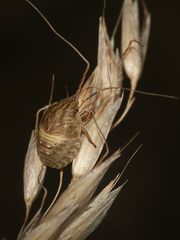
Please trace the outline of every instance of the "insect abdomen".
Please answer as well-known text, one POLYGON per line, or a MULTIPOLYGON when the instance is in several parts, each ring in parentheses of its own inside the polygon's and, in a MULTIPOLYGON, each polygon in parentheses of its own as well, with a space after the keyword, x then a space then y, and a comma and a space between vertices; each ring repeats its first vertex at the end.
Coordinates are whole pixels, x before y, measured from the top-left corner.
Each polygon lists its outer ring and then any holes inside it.
POLYGON ((53 136, 48 134, 43 131, 43 128, 39 130, 40 135, 38 141, 38 153, 43 164, 52 168, 61 169, 73 161, 73 160, 77 155, 80 149, 81 145, 81 137, 77 137, 73 139, 66 138, 63 136, 53 136))
POLYGON ((77 155, 80 149, 81 145, 81 138, 82 124, 80 115, 78 109, 78 102, 75 97, 69 97, 71 98, 64 99, 58 102, 51 105, 44 113, 37 132, 37 148, 40 159, 44 165, 54 168, 61 169, 73 161, 73 160, 77 155))

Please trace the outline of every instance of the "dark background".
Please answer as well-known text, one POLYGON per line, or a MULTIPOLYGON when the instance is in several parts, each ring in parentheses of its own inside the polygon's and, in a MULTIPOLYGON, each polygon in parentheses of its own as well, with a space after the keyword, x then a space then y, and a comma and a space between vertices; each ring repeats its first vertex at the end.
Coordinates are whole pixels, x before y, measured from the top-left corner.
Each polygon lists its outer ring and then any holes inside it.
MULTIPOLYGON (((63 42, 57 39, 42 20, 24 0, 9 1, 11 0, 1 1, 0 12, 0 123, 0 150, 1 156, 0 189, 1 208, 0 213, 0 238, 14 239, 23 220, 24 212, 23 196, 22 189, 23 163, 31 131, 34 127, 36 110, 47 104, 49 97, 52 72, 56 75, 54 95, 54 101, 66 97, 66 85, 70 94, 74 93, 77 87, 85 66, 79 57, 63 42)), ((119 171, 139 144, 144 143, 143 147, 138 153, 129 166, 124 176, 124 180, 128 178, 128 183, 119 195, 104 221, 94 233, 90 235, 88 239, 108 239, 145 240, 155 239, 162 240, 179 239, 176 235, 178 231, 178 218, 177 207, 178 203, 179 147, 179 100, 173 100, 136 94, 136 103, 124 121, 112 134, 109 142, 112 150, 124 145, 139 129, 142 133, 125 152, 122 158, 114 164, 107 178, 107 181, 119 171)), ((147 3, 152 16, 152 27, 147 58, 144 69, 138 89, 141 90, 180 96, 180 67, 179 63, 180 49, 180 37, 179 26, 180 20, 179 1, 149 1, 147 3)), ((98 19, 102 11, 102 0, 76 1, 39 0, 34 1, 51 22, 55 28, 80 49, 90 62, 92 71, 96 64, 98 31, 98 19)), ((108 0, 106 14, 106 20, 109 31, 111 33, 120 9, 122 0, 108 0)), ((48 175, 48 186, 55 190, 57 186, 57 179, 53 170, 48 175)), ((69 180, 69 169, 65 174, 69 180)))

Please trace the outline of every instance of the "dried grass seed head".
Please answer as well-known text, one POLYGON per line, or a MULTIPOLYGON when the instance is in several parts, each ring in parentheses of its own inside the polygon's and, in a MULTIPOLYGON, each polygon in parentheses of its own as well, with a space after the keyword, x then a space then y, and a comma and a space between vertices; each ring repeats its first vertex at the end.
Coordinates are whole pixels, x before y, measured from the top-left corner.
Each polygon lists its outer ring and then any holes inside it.
MULTIPOLYGON (((80 136, 81 136, 84 124, 88 132, 97 145, 95 149, 88 141, 87 136, 82 137, 82 145, 79 153, 73 164, 73 179, 77 181, 72 181, 70 185, 58 199, 46 216, 35 229, 32 229, 30 235, 27 235, 25 239, 38 239, 38 236, 43 236, 46 240, 46 233, 49 234, 48 239, 61 239, 65 237, 73 239, 73 231, 76 230, 76 239, 83 239, 97 226, 104 216, 120 189, 118 189, 111 193, 112 187, 108 188, 107 194, 99 194, 99 198, 92 199, 92 196, 105 173, 115 159, 119 157, 120 153, 119 151, 102 163, 95 167, 94 167, 99 157, 112 124, 115 116, 121 104, 122 98, 120 95, 120 89, 123 80, 122 73, 122 65, 119 52, 117 51, 114 52, 113 46, 110 42, 106 30, 104 19, 100 19, 98 62, 96 69, 82 88, 83 84, 80 84, 81 91, 78 92, 78 107, 81 123, 81 127, 80 136), (63 224, 59 217, 63 217, 69 223, 68 226, 63 224), (74 210, 81 209, 78 215, 74 215, 74 210), (118 87, 119 89, 114 92, 112 87, 118 87), (85 218, 88 223, 82 226, 85 218), (100 91, 104 88, 110 88, 106 91, 100 91), (97 94, 93 95, 98 89, 100 90, 97 94), (83 158, 88 155, 87 159, 83 158), (80 228, 81 232, 77 230, 80 228), (97 124, 99 128, 98 131, 97 124)), ((39 133, 40 128, 44 129, 43 117, 38 129, 39 133)), ((56 144, 57 139, 53 137, 52 142, 56 144)), ((47 109, 44 114, 44 116, 49 114, 47 109)), ((49 142, 44 150, 49 153, 47 149, 49 142)), ((45 133, 41 132, 42 136, 46 137, 45 133)), ((124 116, 129 109, 127 106, 124 116)), ((50 136, 48 135, 47 140, 49 141, 50 136)))
POLYGON ((141 74, 146 54, 149 37, 150 27, 150 15, 146 6, 144 2, 142 0, 143 4, 142 5, 144 13, 143 26, 142 30, 140 28, 139 9, 137 0, 125 0, 123 4, 122 15, 122 33, 121 48, 121 52, 123 57, 123 61, 124 69, 131 82, 131 86, 132 90, 135 90, 141 74))

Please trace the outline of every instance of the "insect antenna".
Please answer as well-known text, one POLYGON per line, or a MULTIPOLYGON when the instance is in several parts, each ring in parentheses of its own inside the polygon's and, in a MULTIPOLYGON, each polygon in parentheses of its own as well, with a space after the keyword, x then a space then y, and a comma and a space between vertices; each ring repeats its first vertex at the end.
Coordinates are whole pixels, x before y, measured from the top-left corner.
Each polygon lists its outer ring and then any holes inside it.
POLYGON ((54 82, 55 76, 53 73, 52 78, 52 82, 51 87, 50 96, 49 100, 48 105, 45 106, 39 109, 36 113, 36 117, 35 128, 35 133, 37 131, 39 123, 40 113, 45 110, 48 109, 49 106, 51 105, 53 96, 54 86, 54 82))
POLYGON ((105 152, 103 156, 101 158, 99 162, 102 162, 106 157, 109 153, 109 147, 106 139, 102 131, 99 126, 93 113, 92 111, 91 113, 92 115, 97 128, 98 128, 99 131, 104 141, 105 145, 105 152))
POLYGON ((179 99, 179 97, 171 95, 165 94, 156 93, 143 91, 139 90, 134 90, 124 87, 122 87, 122 90, 124 90, 137 93, 150 96, 160 97, 172 99, 177 100, 179 99))
POLYGON ((135 90, 125 87, 112 87, 114 86, 110 87, 99 89, 99 91, 103 91, 111 89, 120 89, 125 90, 129 92, 133 92, 149 96, 161 97, 166 98, 177 100, 179 99, 179 97, 171 95, 158 93, 143 91, 139 90, 135 90))
MULTIPOLYGON (((85 81, 86 76, 88 71, 90 67, 89 61, 87 64, 87 68, 84 73, 83 76, 82 80, 81 80, 80 84, 76 93, 77 97, 78 98, 80 94, 85 81)), ((102 14, 102 18, 105 19, 105 14, 107 2, 106 0, 103 1, 102 14)))
POLYGON ((121 54, 121 58, 124 59, 130 52, 133 48, 133 45, 132 47, 133 43, 135 43, 141 47, 143 47, 143 46, 140 42, 135 39, 134 39, 130 41, 127 47, 123 53, 121 54))
POLYGON ((81 52, 69 41, 59 33, 55 30, 55 29, 43 14, 31 1, 27 0, 25 0, 41 17, 46 23, 54 34, 63 41, 75 51, 81 58, 85 63, 86 65, 86 67, 83 74, 79 87, 77 91, 79 93, 81 91, 82 87, 84 84, 86 77, 86 76, 88 72, 90 67, 90 63, 89 62, 81 52))
MULTIPOLYGON (((84 100, 82 102, 80 106, 80 108, 83 104, 85 102, 92 97, 97 94, 98 94, 98 91, 105 91, 111 89, 117 90, 119 89, 124 90, 129 92, 133 92, 149 96, 159 97, 172 99, 177 100, 179 99, 179 97, 171 95, 158 93, 151 92, 138 90, 134 90, 126 87, 115 87, 111 86, 111 87, 102 88, 97 91, 93 93, 84 100)), ((92 87, 90 86, 83 90, 92 89, 96 89, 99 87, 92 87)))

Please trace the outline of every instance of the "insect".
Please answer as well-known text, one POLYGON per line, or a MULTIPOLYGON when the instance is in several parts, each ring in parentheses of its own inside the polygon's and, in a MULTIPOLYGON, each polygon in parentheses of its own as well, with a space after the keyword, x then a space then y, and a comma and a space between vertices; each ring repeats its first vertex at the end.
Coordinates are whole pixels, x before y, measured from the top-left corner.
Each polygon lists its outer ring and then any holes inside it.
POLYGON ((39 110, 37 114, 35 133, 36 135, 36 141, 37 151, 41 161, 44 165, 52 168, 61 169, 73 161, 73 159, 77 156, 81 146, 82 139, 82 134, 84 134, 90 143, 95 147, 96 147, 84 126, 83 119, 88 117, 87 111, 79 112, 79 103, 78 98, 82 89, 82 84, 83 86, 90 65, 88 61, 73 44, 72 44, 56 31, 46 18, 40 11, 37 7, 28 0, 26 0, 42 18, 47 24, 55 35, 62 40, 74 50, 82 59, 86 64, 86 68, 83 75, 79 88, 75 95, 49 105, 39 110), (38 126, 39 113, 44 110, 42 117, 38 126))
POLYGON ((82 134, 83 132, 91 144, 95 147, 95 145, 84 127, 82 121, 81 114, 79 111, 77 96, 73 96, 51 104, 44 112, 40 123, 37 130, 36 143, 39 156, 43 164, 52 168, 61 169, 73 161, 73 160, 77 155, 81 146, 81 142, 82 134))

